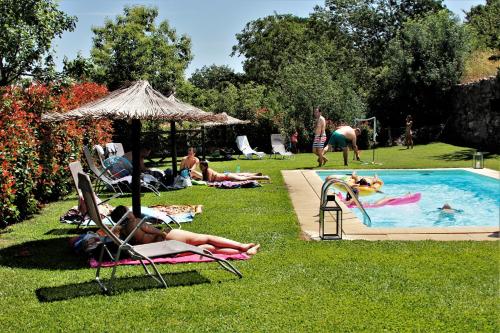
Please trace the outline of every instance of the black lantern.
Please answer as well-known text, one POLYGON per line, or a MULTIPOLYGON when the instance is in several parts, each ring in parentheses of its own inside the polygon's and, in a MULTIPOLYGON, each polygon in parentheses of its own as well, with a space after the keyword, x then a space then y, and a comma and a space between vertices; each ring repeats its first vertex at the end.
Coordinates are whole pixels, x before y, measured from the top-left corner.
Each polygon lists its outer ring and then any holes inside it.
POLYGON ((483 169, 484 167, 484 158, 482 152, 476 152, 473 156, 473 168, 476 169, 483 169))

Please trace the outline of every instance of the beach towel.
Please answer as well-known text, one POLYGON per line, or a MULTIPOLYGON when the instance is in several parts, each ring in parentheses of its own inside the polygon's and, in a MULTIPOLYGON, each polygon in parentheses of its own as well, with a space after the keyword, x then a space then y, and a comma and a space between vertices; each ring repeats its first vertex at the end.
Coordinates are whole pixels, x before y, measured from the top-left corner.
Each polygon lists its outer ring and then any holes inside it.
MULTIPOLYGON (((181 256, 160 258, 156 258, 152 259, 154 263, 161 263, 170 264, 185 263, 208 262, 214 261, 213 259, 205 257, 200 257, 202 256, 194 254, 192 255, 187 255, 181 256)), ((244 253, 230 255, 218 254, 215 255, 219 258, 229 260, 246 260, 250 259, 250 256, 244 253)), ((118 265, 138 265, 142 263, 139 260, 127 259, 123 259, 118 261, 118 265)), ((91 268, 98 268, 98 261, 92 257, 89 262, 91 268)), ((101 267, 112 267, 114 264, 114 262, 103 262, 101 267)), ((149 264, 146 260, 144 264, 149 264)))
MULTIPOLYGON (((192 222, 196 214, 202 213, 202 205, 156 205, 148 207, 141 207, 141 213, 145 216, 149 216, 153 219, 163 220, 168 222, 173 219, 179 223, 192 222)), ((76 224, 81 224, 83 216, 77 206, 76 206, 69 209, 60 219, 61 223, 76 224)), ((104 223, 112 226, 111 220, 107 217, 114 208, 106 203, 105 205, 99 206, 100 213, 104 223)), ((96 225, 93 221, 89 221, 88 226, 92 226, 96 225)), ((86 221, 84 225, 87 225, 86 221)))
POLYGON ((208 185, 214 187, 224 189, 246 188, 252 188, 259 187, 262 185, 255 180, 247 180, 245 181, 232 181, 214 182, 208 183, 208 185))

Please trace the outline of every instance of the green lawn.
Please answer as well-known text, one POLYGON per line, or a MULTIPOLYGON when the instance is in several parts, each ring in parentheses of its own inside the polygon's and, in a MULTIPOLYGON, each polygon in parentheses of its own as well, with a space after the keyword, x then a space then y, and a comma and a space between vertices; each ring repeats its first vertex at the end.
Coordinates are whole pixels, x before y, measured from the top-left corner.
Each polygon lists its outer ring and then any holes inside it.
MULTIPOLYGON (((192 231, 216 234, 242 241, 261 242, 262 251, 251 260, 235 262, 245 277, 239 279, 221 270, 214 263, 200 264, 162 265, 161 270, 172 285, 169 289, 161 289, 142 275, 141 267, 122 267, 117 271, 120 278, 113 296, 102 295, 93 279, 96 270, 88 268, 85 261, 72 254, 66 240, 75 234, 75 228, 58 223, 59 216, 77 202, 74 197, 47 206, 40 216, 2 231, 0 235, 0 332, 37 331, 105 331, 226 332, 367 331, 374 332, 385 331, 494 332, 499 330, 499 242, 374 242, 360 241, 310 242, 301 240, 298 222, 280 173, 282 169, 312 168, 316 163, 313 154, 300 154, 293 160, 266 160, 219 162, 211 165, 217 170, 235 170, 237 164, 244 171, 261 171, 271 176, 274 182, 255 189, 225 190, 202 187, 196 187, 174 192, 163 192, 160 198, 148 193, 143 198, 143 204, 204 204, 204 212, 185 228, 192 231), (26 257, 16 256, 25 247, 33 254, 26 257)), ((398 147, 377 149, 376 160, 383 163, 381 168, 467 167, 471 165, 469 149, 437 143, 408 150, 398 147)), ((324 168, 341 168, 341 153, 329 153, 330 162, 324 168)), ((487 156, 486 167, 499 170, 499 156, 487 156)), ((113 204, 130 204, 130 197, 113 200, 113 204)), ((371 152, 364 152, 361 158, 371 161, 371 152)), ((349 168, 367 168, 354 161, 349 168)))

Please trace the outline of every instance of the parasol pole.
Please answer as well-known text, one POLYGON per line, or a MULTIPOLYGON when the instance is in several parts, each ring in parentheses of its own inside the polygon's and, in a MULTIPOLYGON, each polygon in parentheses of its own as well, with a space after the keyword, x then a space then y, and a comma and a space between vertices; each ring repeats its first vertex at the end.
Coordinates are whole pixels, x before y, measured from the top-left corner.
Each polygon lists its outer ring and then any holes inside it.
POLYGON ((141 205, 140 201, 141 191, 140 176, 141 178, 140 161, 140 145, 141 121, 138 119, 132 119, 132 163, 133 167, 132 178, 132 209, 135 216, 139 218, 141 217, 141 205))
POLYGON ((176 141, 176 128, 175 121, 171 121, 170 123, 171 127, 171 131, 170 136, 171 134, 172 155, 172 167, 173 175, 176 176, 177 174, 177 160, 176 141))

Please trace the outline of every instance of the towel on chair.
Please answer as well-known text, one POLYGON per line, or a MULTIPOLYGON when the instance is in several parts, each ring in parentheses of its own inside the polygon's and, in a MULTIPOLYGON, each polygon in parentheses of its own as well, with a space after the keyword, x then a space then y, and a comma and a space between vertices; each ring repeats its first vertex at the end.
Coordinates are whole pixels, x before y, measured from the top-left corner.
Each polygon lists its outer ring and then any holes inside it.
MULTIPOLYGON (((190 255, 171 257, 155 258, 151 260, 156 264, 161 263, 171 264, 184 263, 207 262, 215 261, 213 259, 195 254, 190 255)), ((250 256, 244 253, 229 255, 220 254, 216 254, 217 258, 228 260, 247 260, 251 258, 250 256)), ((137 265, 141 264, 139 260, 127 259, 123 259, 118 261, 118 265, 137 265)), ((98 261, 92 257, 89 262, 91 268, 98 268, 98 261)), ((101 267, 112 267, 116 263, 112 262, 103 262, 101 267)), ((149 264, 149 262, 144 261, 145 264, 149 264)))

